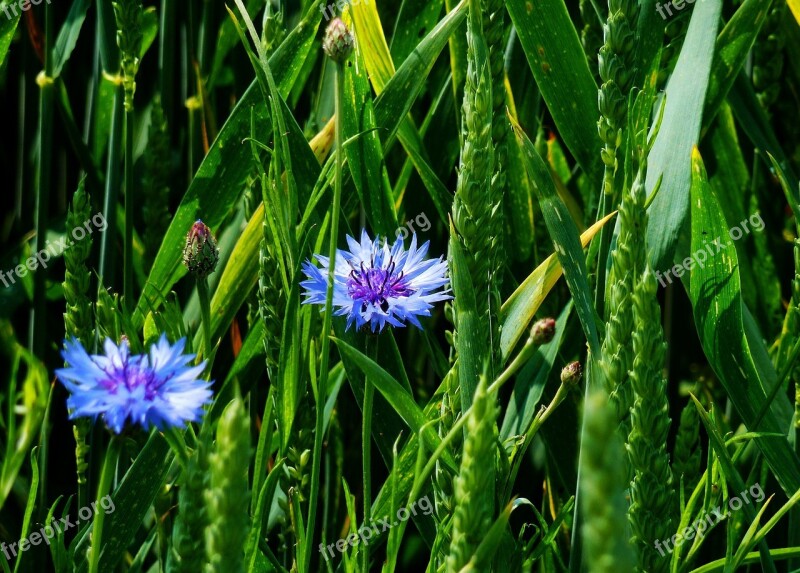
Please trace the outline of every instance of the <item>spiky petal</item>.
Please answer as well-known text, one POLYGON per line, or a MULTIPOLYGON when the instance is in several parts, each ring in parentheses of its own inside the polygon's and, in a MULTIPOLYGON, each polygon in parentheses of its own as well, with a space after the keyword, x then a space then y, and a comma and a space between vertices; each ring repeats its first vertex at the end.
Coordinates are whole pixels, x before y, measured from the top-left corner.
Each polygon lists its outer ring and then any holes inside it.
POLYGON ((146 430, 153 426, 161 430, 171 427, 183 427, 188 421, 199 421, 203 413, 203 406, 209 403, 212 393, 209 388, 212 383, 198 378, 205 368, 205 363, 189 367, 195 356, 184 354, 185 338, 171 346, 163 334, 159 341, 151 346, 149 354, 131 355, 126 339, 117 345, 108 338, 104 343, 104 355, 89 355, 78 340, 67 341, 62 355, 68 367, 56 370, 56 375, 70 392, 67 404, 71 418, 101 416, 107 425, 119 435, 127 423, 140 425, 146 430))
MULTIPOLYGON (((402 328, 408 322, 421 329, 418 316, 429 316, 434 302, 450 299, 447 274, 447 263, 440 258, 436 259, 425 259, 429 246, 429 241, 418 248, 415 233, 412 237, 409 249, 405 250, 402 239, 398 238, 391 247, 379 238, 371 240, 366 231, 362 231, 360 243, 348 235, 347 239, 349 250, 337 250, 334 271, 333 305, 337 316, 347 316, 347 329, 354 323, 358 329, 367 325, 373 332, 380 331, 388 324, 402 328)), ((304 304, 325 304, 328 279, 329 258, 321 255, 314 255, 321 266, 316 268, 309 260, 304 263, 303 270, 308 279, 300 283, 306 290, 304 304)))

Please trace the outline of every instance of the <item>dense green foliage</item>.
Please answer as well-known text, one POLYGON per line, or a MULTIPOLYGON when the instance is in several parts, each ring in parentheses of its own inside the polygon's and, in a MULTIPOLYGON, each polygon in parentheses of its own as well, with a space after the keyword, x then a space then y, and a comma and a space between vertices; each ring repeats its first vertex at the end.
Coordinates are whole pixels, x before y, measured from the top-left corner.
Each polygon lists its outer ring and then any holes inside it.
POLYGON ((607 0, 339 0, 94 0, 0 1, 0 102, 6 118, 0 156, 0 357, 0 569, 4 572, 137 572, 484 571, 701 573, 715 571, 800 572, 800 115, 800 3, 796 0, 607 0), (107 397, 124 396, 125 425, 114 421, 107 397), (64 367, 96 384, 88 397, 64 367), (410 258, 427 242, 426 262, 410 258))

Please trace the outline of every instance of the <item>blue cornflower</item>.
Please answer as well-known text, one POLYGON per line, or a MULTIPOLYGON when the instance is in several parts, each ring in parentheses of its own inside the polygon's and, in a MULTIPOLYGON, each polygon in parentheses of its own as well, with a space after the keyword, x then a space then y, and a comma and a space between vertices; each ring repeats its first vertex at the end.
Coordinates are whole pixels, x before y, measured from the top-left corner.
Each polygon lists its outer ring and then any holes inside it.
POLYGON ((203 406, 210 402, 212 383, 198 378, 204 370, 205 363, 195 366, 188 366, 195 355, 184 355, 185 338, 171 346, 163 333, 160 340, 151 346, 149 354, 131 355, 125 338, 119 346, 107 338, 104 344, 105 355, 89 355, 78 340, 66 341, 62 355, 69 367, 56 370, 56 374, 70 393, 67 403, 71 418, 101 416, 107 425, 118 435, 127 421, 140 425, 146 430, 153 426, 161 430, 170 427, 184 427, 187 421, 199 421, 203 412, 203 406))
MULTIPOLYGON (((347 329, 355 322, 357 329, 368 324, 373 332, 382 330, 386 324, 402 328, 406 320, 421 329, 417 316, 430 316, 431 303, 450 299, 447 274, 447 264, 442 258, 423 260, 429 248, 429 241, 417 248, 416 234, 412 236, 410 248, 406 251, 400 237, 391 247, 377 237, 373 242, 363 230, 360 243, 347 235, 349 251, 337 249, 334 271, 333 305, 336 309, 335 316, 347 315, 347 329)), ((328 280, 329 257, 314 255, 321 266, 317 267, 307 260, 303 265, 303 270, 308 279, 300 283, 306 290, 304 303, 325 305, 328 280)))

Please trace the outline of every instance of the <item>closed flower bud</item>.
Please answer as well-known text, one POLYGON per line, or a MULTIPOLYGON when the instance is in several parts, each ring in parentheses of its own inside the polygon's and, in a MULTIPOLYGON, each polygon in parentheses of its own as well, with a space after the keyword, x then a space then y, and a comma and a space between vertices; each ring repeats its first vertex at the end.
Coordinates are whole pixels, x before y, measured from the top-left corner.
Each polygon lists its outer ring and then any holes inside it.
POLYGON ((198 219, 187 234, 186 243, 183 254, 184 264, 187 268, 196 278, 201 279, 205 278, 215 270, 219 259, 219 252, 216 241, 208 226, 198 219))
POLYGON ((354 43, 354 39, 352 34, 343 21, 339 18, 336 18, 331 21, 326 30, 323 42, 323 49, 326 55, 336 62, 340 63, 347 59, 352 51, 354 43))
POLYGON ((536 322, 532 328, 531 333, 531 337, 533 344, 540 346, 549 343, 553 338, 555 334, 556 323, 553 318, 545 318, 536 322))
POLYGON ((583 374, 583 369, 581 363, 575 360, 564 367, 561 372, 561 382, 566 385, 574 387, 579 384, 583 374))

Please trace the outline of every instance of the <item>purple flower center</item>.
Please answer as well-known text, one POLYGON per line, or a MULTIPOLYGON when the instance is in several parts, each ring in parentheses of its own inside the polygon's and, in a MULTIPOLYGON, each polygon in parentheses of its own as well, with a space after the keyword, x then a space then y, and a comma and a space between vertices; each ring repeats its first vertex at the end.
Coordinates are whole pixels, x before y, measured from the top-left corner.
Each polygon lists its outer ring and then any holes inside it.
POLYGON ((361 302, 361 311, 366 312, 368 303, 379 306, 383 312, 387 312, 389 307, 388 298, 395 297, 408 297, 415 291, 407 285, 403 279, 403 272, 395 273, 396 267, 394 261, 390 258, 388 266, 384 268, 375 268, 373 259, 369 268, 365 268, 364 263, 360 263, 360 269, 353 268, 346 283, 349 296, 355 300, 361 302))
POLYGON ((156 375, 152 369, 141 366, 138 360, 134 361, 126 359, 120 368, 114 368, 110 371, 104 370, 109 378, 100 381, 100 385, 113 394, 117 393, 120 386, 124 385, 127 390, 131 392, 144 385, 144 399, 148 401, 153 401, 157 396, 159 390, 165 381, 156 375))

